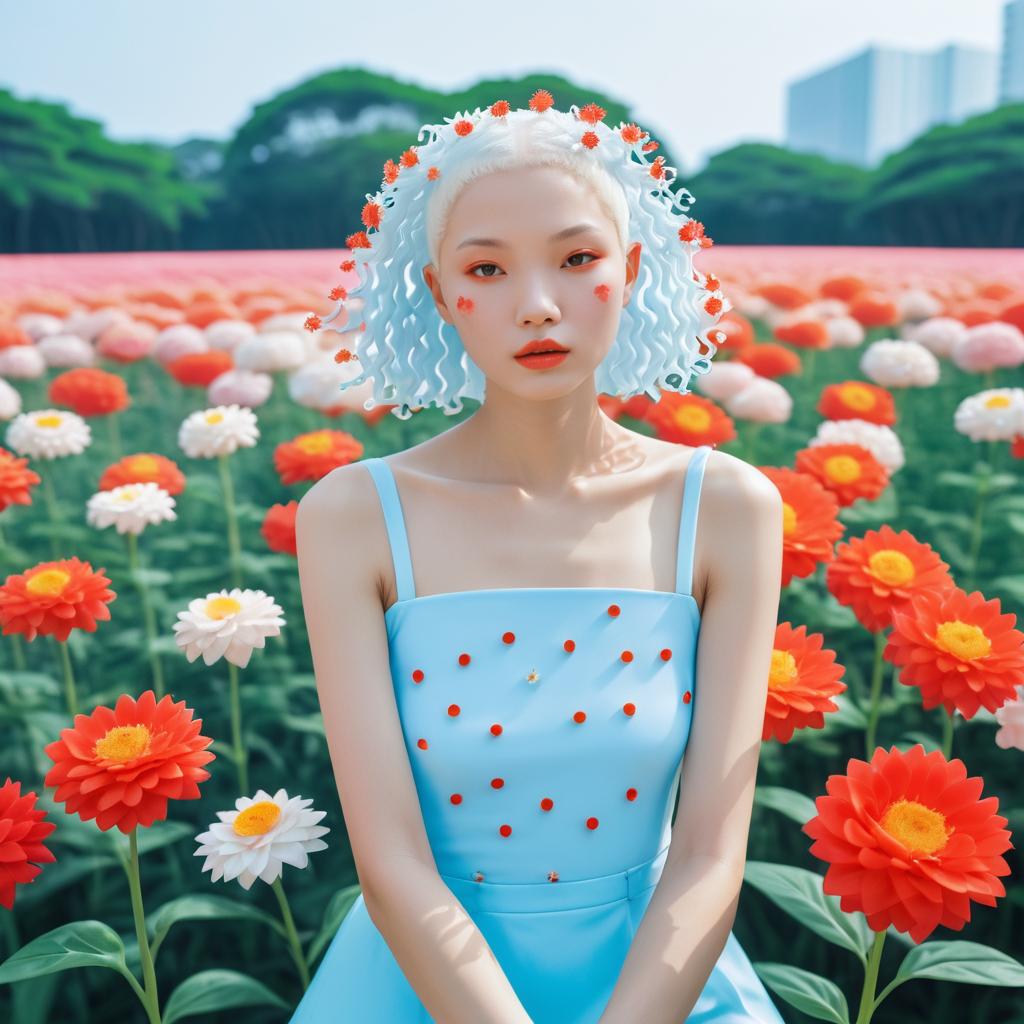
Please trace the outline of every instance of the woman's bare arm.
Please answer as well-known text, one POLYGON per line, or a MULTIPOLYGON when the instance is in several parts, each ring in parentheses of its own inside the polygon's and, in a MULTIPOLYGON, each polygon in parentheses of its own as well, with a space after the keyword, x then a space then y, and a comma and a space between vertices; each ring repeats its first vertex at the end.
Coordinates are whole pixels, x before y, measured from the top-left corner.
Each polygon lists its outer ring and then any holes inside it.
POLYGON ((391 555, 379 499, 367 468, 355 464, 336 469, 316 483, 300 501, 296 521, 298 563, 302 600, 328 747, 366 909, 420 1000, 437 1024, 530 1024, 529 1017, 481 932, 438 873, 425 830, 393 692, 387 638, 378 586, 378 565, 391 555))

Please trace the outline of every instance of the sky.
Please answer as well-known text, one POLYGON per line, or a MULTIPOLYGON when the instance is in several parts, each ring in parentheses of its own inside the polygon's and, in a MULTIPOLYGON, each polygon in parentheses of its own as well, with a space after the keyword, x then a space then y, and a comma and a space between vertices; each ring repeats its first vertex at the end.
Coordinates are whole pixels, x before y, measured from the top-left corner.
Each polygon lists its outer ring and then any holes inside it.
POLYGON ((447 92, 485 79, 550 71, 624 101, 639 125, 670 148, 680 173, 699 170, 711 154, 743 141, 784 142, 786 85, 874 44, 926 51, 952 42, 998 51, 1001 41, 1003 0, 679 0, 643 5, 611 0, 517 0, 509 5, 479 0, 380 0, 361 4, 320 0, 78 0, 0 0, 0 84, 19 97, 64 101, 73 114, 99 120, 113 140, 177 143, 194 136, 226 138, 248 118, 254 106, 318 73, 342 67, 360 67, 447 92))

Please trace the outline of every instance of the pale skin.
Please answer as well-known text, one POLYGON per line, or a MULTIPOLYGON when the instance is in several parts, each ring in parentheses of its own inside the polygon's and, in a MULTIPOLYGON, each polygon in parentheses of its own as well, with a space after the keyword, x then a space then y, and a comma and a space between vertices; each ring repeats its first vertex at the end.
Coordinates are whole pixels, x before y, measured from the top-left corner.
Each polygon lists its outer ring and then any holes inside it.
MULTIPOLYGON (((593 374, 614 342, 622 309, 630 300, 643 253, 638 242, 623 249, 611 220, 591 191, 561 168, 520 168, 475 178, 454 203, 436 261, 422 270, 441 317, 455 326, 468 352, 487 377, 486 400, 471 417, 427 441, 387 458, 400 492, 418 595, 504 587, 624 587, 673 592, 683 477, 693 449, 644 436, 609 419, 598 406, 593 374), (526 369, 513 356, 530 339, 551 337, 572 350, 559 367, 526 369), (588 230, 553 241, 550 236, 584 222, 588 230), (472 237, 505 243, 461 245, 472 237)), ((397 598, 390 550, 377 492, 365 467, 354 464, 336 469, 313 486, 298 504, 297 531, 301 591, 327 741, 366 908, 427 1010, 439 1024, 509 1024, 530 1019, 480 931, 439 875, 426 835, 392 690, 384 612, 397 598)), ((692 592, 703 613, 696 661, 701 695, 695 706, 668 858, 600 1024, 680 1022, 690 1013, 723 949, 735 919, 747 846, 781 579, 783 503, 775 486, 756 467, 715 450, 707 461, 699 508, 692 592)))

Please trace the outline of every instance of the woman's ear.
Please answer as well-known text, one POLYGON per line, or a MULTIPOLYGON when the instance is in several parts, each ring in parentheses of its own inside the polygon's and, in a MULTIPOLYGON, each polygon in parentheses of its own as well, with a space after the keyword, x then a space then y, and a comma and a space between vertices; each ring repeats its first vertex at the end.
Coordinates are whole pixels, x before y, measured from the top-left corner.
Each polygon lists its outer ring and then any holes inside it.
POLYGON ((423 274, 424 280, 435 301, 439 314, 445 322, 452 324, 454 323, 444 299, 443 295, 441 291, 440 282, 433 264, 426 264, 423 269, 423 274))
POLYGON ((640 242, 636 242, 627 250, 626 261, 626 281, 623 300, 623 307, 630 301, 633 288, 638 276, 640 256, 642 246, 640 242))

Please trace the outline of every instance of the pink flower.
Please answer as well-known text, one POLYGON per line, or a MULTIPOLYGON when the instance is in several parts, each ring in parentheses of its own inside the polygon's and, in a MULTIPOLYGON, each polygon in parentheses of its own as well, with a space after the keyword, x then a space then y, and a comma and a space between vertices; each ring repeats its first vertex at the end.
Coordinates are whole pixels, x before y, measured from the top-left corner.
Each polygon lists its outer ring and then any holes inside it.
POLYGON ((210 347, 202 330, 190 323, 179 323, 166 328, 158 334, 153 355, 157 362, 164 366, 183 356, 208 352, 210 347))
POLYGON ((153 325, 143 321, 116 322, 103 330, 97 340, 97 351, 101 356, 124 363, 132 362, 150 356, 156 342, 157 330, 153 325))
POLYGON ((1016 688, 1017 698, 1008 701, 995 710, 994 714, 1001 727, 995 734, 995 741, 998 746, 1004 749, 1013 748, 1024 751, 1024 684, 1018 684, 1016 688))
POLYGON ((792 398, 787 390, 775 380, 758 377, 725 401, 724 406, 729 415, 742 420, 764 423, 781 423, 789 421, 792 411, 792 398))
POLYGON ((212 381, 208 388, 208 400, 213 405, 230 405, 234 404, 255 408, 265 403, 270 396, 273 389, 273 378, 268 374, 235 368, 222 373, 212 381))
POLYGON ((14 345, 0 350, 0 378, 27 379, 35 379, 44 375, 46 371, 46 362, 36 344, 30 345, 14 345))
POLYGON ((712 361, 710 370, 706 374, 693 376, 692 380, 697 386, 701 393, 714 400, 721 402, 726 400, 753 382, 756 376, 755 372, 749 365, 735 361, 726 361, 712 361))
POLYGON ((953 346, 951 353, 952 362, 965 371, 981 373, 1002 367, 1019 367, 1024 361, 1024 333, 1013 324, 997 321, 993 321, 976 325, 967 329, 962 339, 953 346))

